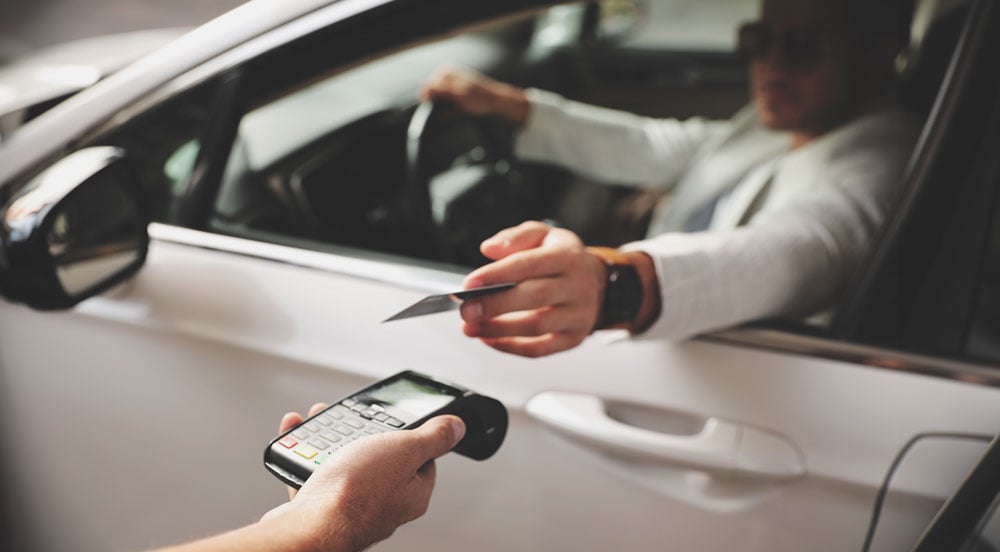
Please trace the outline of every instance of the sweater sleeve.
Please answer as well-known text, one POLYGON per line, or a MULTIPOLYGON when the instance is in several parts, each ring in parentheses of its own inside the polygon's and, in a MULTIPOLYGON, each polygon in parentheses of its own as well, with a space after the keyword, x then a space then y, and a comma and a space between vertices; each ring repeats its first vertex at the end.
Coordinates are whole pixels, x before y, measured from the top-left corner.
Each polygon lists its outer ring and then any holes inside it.
POLYGON ((811 158, 812 168, 794 173, 809 183, 809 192, 754 219, 750 225, 724 230, 690 234, 670 233, 626 245, 623 249, 645 251, 654 261, 660 286, 661 316, 640 338, 680 339, 753 320, 781 316, 805 316, 832 305, 847 280, 861 267, 869 248, 897 193, 919 126, 893 114, 876 121, 860 131, 844 133, 825 148, 823 155, 811 158))
POLYGON ((528 122, 517 137, 515 152, 521 158, 558 164, 600 180, 646 187, 668 187, 696 155, 701 147, 711 136, 724 131, 726 123, 697 118, 681 121, 674 119, 656 119, 568 100, 555 94, 529 88, 528 93, 532 106, 528 122))

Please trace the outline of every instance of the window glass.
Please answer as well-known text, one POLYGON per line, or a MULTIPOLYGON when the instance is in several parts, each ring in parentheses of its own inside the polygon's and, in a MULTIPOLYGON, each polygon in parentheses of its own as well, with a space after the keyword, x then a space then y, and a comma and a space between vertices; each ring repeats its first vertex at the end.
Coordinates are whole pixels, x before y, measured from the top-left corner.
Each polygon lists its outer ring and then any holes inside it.
POLYGON ((280 94, 246 101, 253 107, 242 116, 228 159, 210 227, 219 231, 275 240, 304 239, 319 247, 336 246, 472 267, 485 262, 477 245, 499 229, 530 219, 544 220, 577 231, 589 244, 616 245, 643 236, 648 210, 634 209, 639 200, 620 206, 635 186, 605 179, 596 187, 592 178, 542 160, 518 159, 512 153, 515 130, 499 121, 436 115, 426 134, 414 139, 411 128, 418 88, 436 69, 446 65, 464 66, 505 81, 547 89, 577 99, 638 111, 655 104, 657 113, 685 118, 692 113, 728 116, 746 101, 745 71, 731 44, 734 26, 756 8, 753 0, 726 2, 701 11, 696 25, 680 36, 671 20, 695 9, 690 0, 662 0, 658 2, 602 2, 597 20, 585 16, 589 4, 571 4, 483 25, 369 60, 349 69, 288 83, 280 94), (724 68, 714 56, 708 78, 692 82, 687 71, 698 68, 698 58, 675 61, 645 58, 638 64, 603 56, 601 49, 579 51, 582 63, 570 63, 566 55, 593 34, 615 36, 613 45, 670 51, 707 48, 727 53, 732 63, 724 68), (413 159, 414 148, 420 148, 420 159, 413 159))
POLYGON ((713 0, 709 2, 701 0, 602 0, 599 33, 613 37, 620 37, 621 47, 660 50, 690 50, 729 51, 734 48, 734 29, 742 22, 756 19, 759 2, 755 0, 713 0))
POLYGON ((544 215, 538 207, 540 192, 525 196, 518 193, 524 186, 506 178, 509 188, 496 190, 498 183, 491 180, 499 172, 512 174, 509 160, 483 156, 485 151, 509 148, 510 133, 496 127, 497 137, 486 135, 497 124, 451 115, 447 124, 407 143, 420 84, 441 66, 452 64, 490 73, 515 60, 529 40, 535 14, 524 14, 395 52, 343 71, 312 77, 302 84, 290 83, 281 94, 259 101, 247 99, 253 107, 241 117, 211 223, 216 230, 274 240, 305 239, 319 247, 344 246, 379 254, 388 253, 425 261, 435 261, 470 266, 482 262, 477 243, 502 227, 544 215), (413 146, 421 147, 420 169, 414 168, 413 146), (425 172, 424 165, 435 167, 432 174, 414 174, 425 172))
MULTIPOLYGON (((966 352, 971 357, 995 362, 1000 360, 1000 201, 994 198, 994 205, 988 234, 985 237, 985 253, 979 266, 978 285, 974 300, 973 313, 967 337, 966 352)), ((996 130, 1000 120, 1000 110, 994 116, 994 131, 983 149, 987 154, 993 177, 991 188, 995 190, 1000 182, 1000 164, 995 160, 993 153, 1000 144, 1000 133, 996 130)))
MULTIPOLYGON (((734 46, 734 31, 739 23, 757 18, 758 0, 715 0, 708 2, 701 0, 600 0, 595 11, 597 19, 594 33, 598 38, 615 43, 618 47, 646 50, 705 51, 731 51, 734 46)), ((539 40, 542 45, 564 44, 575 39, 586 26, 586 5, 575 4, 553 8, 541 17, 539 23, 539 40)))
POLYGON ((215 99, 216 84, 212 82, 200 86, 128 122, 103 140, 104 143, 121 147, 128 153, 132 165, 139 171, 146 208, 154 221, 177 223, 181 203, 186 193, 201 150, 201 139, 211 121, 213 103, 215 99))

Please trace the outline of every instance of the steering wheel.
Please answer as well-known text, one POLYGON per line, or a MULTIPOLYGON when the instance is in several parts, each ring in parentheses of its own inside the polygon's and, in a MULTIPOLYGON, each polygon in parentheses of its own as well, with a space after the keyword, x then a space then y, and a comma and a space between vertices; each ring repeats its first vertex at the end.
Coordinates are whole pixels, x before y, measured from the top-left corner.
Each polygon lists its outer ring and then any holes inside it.
MULTIPOLYGON (((411 118, 406 133, 406 174, 403 210, 415 231, 426 237, 424 250, 417 253, 429 258, 452 262, 468 262, 468 254, 457 250, 463 242, 476 239, 476 236, 464 236, 453 227, 449 227, 445 208, 464 194, 472 193, 473 189, 488 182, 501 188, 507 186, 516 175, 513 169, 513 126, 499 117, 470 115, 451 103, 440 101, 419 103, 411 118), (448 181, 444 197, 435 197, 433 184, 439 179, 448 181)), ((478 240, 474 246, 478 254, 478 240)))

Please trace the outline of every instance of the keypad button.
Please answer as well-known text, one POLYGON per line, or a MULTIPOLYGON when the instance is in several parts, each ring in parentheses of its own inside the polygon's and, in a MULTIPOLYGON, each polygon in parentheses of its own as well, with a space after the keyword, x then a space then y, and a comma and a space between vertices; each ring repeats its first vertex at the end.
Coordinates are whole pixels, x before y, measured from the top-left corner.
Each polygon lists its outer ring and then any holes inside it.
POLYGON ((291 433, 293 434, 292 435, 301 440, 303 440, 307 439, 310 435, 310 433, 301 428, 291 433))
POLYGON ((307 442, 307 444, 319 450, 325 450, 329 447, 329 443, 318 437, 316 437, 307 442))
POLYGON ((392 417, 389 417, 386 421, 385 423, 390 426, 395 428, 399 428, 403 426, 404 424, 405 423, 400 420, 392 417))
POLYGON ((337 434, 332 431, 325 431, 320 434, 323 438, 333 443, 335 443, 341 440, 342 436, 337 434))
POLYGON ((366 424, 362 421, 354 419, 345 419, 344 424, 348 425, 356 429, 362 429, 366 424))
POLYGON ((334 420, 329 416, 325 414, 322 414, 316 418, 316 421, 322 425, 327 427, 333 424, 334 420))
POLYGON ((322 429, 319 424, 312 422, 308 423, 303 426, 309 431, 313 433, 317 433, 318 432, 322 429))
POLYGON ((286 436, 278 442, 286 448, 290 449, 297 445, 299 441, 290 436, 286 436))
POLYGON ((389 415, 383 412, 378 414, 373 417, 373 419, 379 422, 383 422, 387 420, 389 417, 389 415))
POLYGON ((332 417, 336 419, 342 419, 346 415, 350 413, 349 409, 341 405, 337 405, 329 411, 332 417))
POLYGON ((354 433, 353 430, 346 426, 341 424, 337 424, 333 426, 334 430, 341 434, 346 436, 354 433))
POLYGON ((311 459, 317 455, 318 451, 314 449, 304 445, 296 448, 294 452, 307 460, 311 459))

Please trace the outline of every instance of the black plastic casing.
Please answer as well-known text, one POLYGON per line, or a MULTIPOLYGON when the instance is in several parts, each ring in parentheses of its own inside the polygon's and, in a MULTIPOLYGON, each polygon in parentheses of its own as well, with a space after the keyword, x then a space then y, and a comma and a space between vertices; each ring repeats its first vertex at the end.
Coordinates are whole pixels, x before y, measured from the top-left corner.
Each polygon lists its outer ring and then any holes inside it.
POLYGON ((422 416, 417 420, 398 429, 403 430, 416 428, 435 416, 450 414, 460 417, 466 425, 466 434, 452 451, 475 460, 485 460, 492 456, 502 445, 508 426, 508 413, 502 403, 493 398, 475 393, 465 388, 441 381, 426 375, 411 371, 403 371, 375 383, 332 404, 327 408, 270 441, 264 451, 264 466, 273 474, 286 484, 298 490, 313 472, 303 466, 292 462, 273 452, 275 445, 284 437, 345 400, 364 395, 371 390, 379 388, 400 379, 407 379, 438 390, 441 394, 454 397, 449 403, 422 416))

